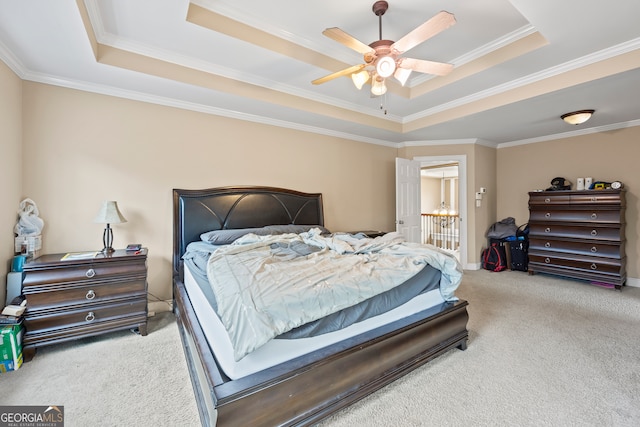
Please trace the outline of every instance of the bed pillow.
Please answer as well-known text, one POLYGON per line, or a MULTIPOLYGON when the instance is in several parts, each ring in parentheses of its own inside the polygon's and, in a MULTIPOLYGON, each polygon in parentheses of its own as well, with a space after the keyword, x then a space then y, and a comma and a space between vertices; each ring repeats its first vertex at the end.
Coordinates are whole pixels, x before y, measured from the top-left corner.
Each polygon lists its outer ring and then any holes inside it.
POLYGON ((216 230, 203 233, 200 237, 202 241, 217 245, 222 245, 229 244, 241 237, 247 234, 252 233, 258 235, 273 235, 291 233, 295 233, 296 234, 308 231, 313 228, 320 228, 323 233, 330 233, 327 229, 318 225, 300 225, 290 224, 288 225, 273 225, 257 228, 234 229, 216 230))
POLYGON ((264 228, 246 228, 244 229, 232 229, 216 230, 203 233, 200 237, 202 241, 217 245, 224 245, 229 244, 241 237, 247 234, 252 233, 259 235, 266 235, 264 228))

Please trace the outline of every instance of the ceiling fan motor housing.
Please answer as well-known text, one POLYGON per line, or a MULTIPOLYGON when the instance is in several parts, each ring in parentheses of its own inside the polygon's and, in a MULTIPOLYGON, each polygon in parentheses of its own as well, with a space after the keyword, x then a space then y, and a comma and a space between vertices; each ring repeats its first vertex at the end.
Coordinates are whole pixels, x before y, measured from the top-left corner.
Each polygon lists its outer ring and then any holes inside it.
POLYGON ((386 1, 377 1, 373 4, 372 9, 373 11, 376 16, 382 16, 387 11, 388 7, 388 2, 386 1))

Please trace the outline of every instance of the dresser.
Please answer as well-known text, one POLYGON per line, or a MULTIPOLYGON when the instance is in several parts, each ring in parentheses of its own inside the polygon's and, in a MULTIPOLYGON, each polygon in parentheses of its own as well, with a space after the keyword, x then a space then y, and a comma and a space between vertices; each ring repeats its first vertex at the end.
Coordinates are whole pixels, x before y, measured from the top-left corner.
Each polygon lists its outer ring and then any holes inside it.
POLYGON ((136 328, 142 336, 147 334, 147 249, 136 252, 117 250, 110 254, 100 254, 88 259, 62 259, 66 254, 45 254, 25 264, 22 292, 27 301, 24 322, 26 332, 23 339, 23 348, 25 360, 30 360, 38 347, 119 330, 136 328))
POLYGON ((603 285, 614 286, 619 290, 626 280, 625 229, 625 190, 608 190, 566 191, 529 192, 529 275, 538 272, 549 273, 577 279, 581 279, 603 285))

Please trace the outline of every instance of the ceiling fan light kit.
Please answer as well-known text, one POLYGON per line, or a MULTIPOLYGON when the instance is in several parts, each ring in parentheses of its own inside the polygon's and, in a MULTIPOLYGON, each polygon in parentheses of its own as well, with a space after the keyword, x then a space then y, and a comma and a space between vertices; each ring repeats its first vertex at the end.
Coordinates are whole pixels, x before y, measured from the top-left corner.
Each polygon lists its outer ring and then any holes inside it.
POLYGON ((566 122, 573 125, 578 125, 583 123, 590 119, 593 114, 595 110, 581 110, 573 112, 564 114, 560 117, 566 122))
POLYGON ((361 70, 363 71, 356 72, 352 74, 351 73, 352 80, 354 84, 358 90, 362 89, 363 85, 370 79, 370 75, 368 71, 366 70, 361 70))
POLYGON ((394 78, 395 78, 399 81, 402 86, 404 86, 409 77, 411 73, 411 69, 401 68, 398 67, 395 72, 394 74, 394 78))
POLYGON ((386 93, 387 89, 383 78, 381 77, 377 77, 373 79, 372 87, 371 91, 373 95, 380 96, 386 93))
POLYGON ((394 74, 396 67, 396 63, 394 59, 389 56, 384 57, 380 58, 376 61, 376 71, 379 76, 383 78, 387 78, 394 74))
POLYGON ((379 40, 366 45, 338 28, 327 28, 322 34, 362 54, 365 63, 344 69, 313 81, 312 84, 321 84, 338 77, 350 75, 356 88, 361 89, 365 83, 371 79, 371 93, 377 97, 387 92, 385 79, 394 76, 404 87, 412 71, 443 76, 447 74, 454 68, 452 64, 400 57, 405 52, 448 28, 456 23, 454 15, 446 11, 442 11, 395 42, 382 39, 382 17, 388 9, 388 3, 384 1, 376 1, 372 7, 373 12, 379 19, 379 40))

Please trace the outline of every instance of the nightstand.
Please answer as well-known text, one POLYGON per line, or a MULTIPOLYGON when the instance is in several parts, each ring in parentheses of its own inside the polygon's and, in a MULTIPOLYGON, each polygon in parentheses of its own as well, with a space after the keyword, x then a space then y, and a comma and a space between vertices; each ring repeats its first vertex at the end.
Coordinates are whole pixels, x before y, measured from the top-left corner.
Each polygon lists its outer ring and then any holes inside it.
POLYGON ((136 252, 128 252, 124 250, 117 250, 110 254, 98 254, 95 258, 86 259, 62 260, 65 254, 45 254, 25 264, 22 291, 27 300, 27 306, 24 317, 25 334, 23 338, 24 361, 30 360, 38 347, 44 346, 125 329, 137 328, 142 336, 147 334, 147 249, 136 252))

